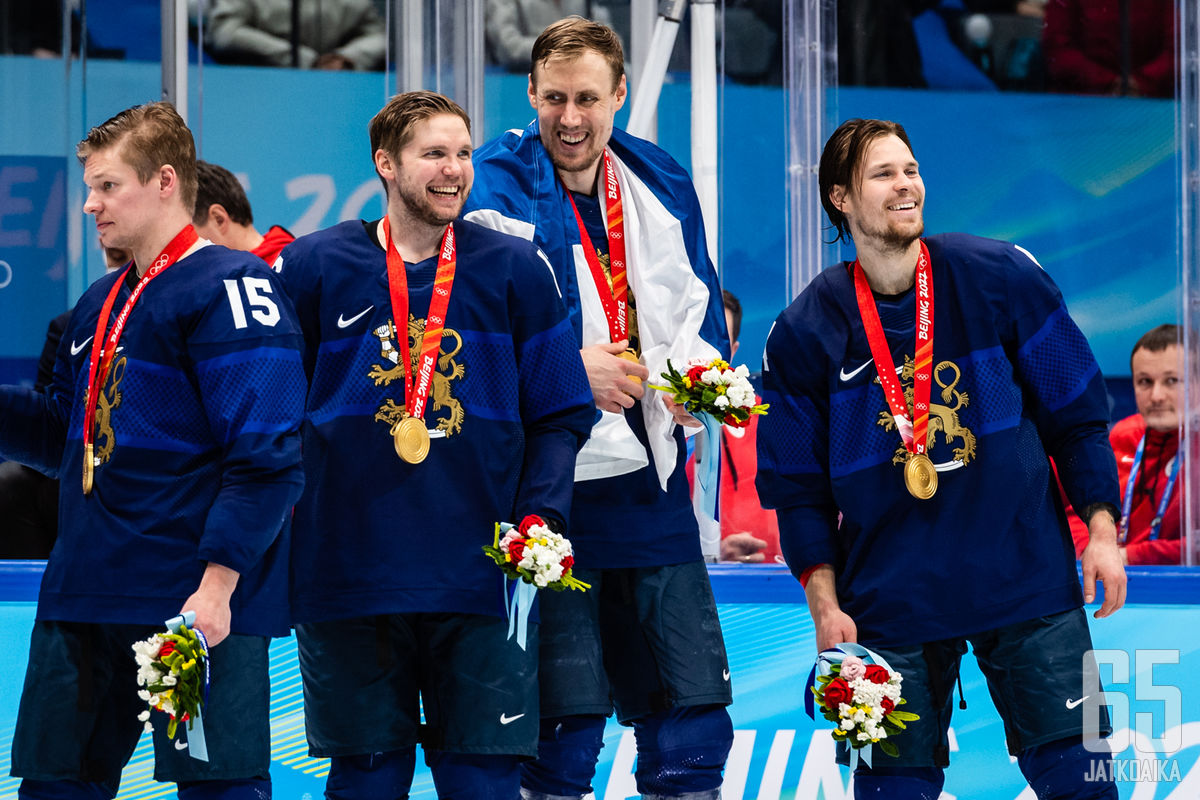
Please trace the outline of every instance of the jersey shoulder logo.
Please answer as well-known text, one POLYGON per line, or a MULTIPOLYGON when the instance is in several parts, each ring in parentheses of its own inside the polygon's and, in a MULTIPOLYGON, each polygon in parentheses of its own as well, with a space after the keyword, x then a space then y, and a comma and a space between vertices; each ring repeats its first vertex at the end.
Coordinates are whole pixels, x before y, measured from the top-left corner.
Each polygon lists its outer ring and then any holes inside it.
MULTIPOLYGON (((943 436, 944 444, 949 445, 955 440, 960 440, 961 445, 952 449, 952 461, 957 462, 954 467, 965 466, 976 456, 976 438, 972 431, 961 423, 958 413, 960 409, 969 405, 968 393, 956 389, 962 377, 960 368, 950 360, 942 360, 933 369, 933 378, 941 389, 942 404, 930 402, 929 417, 927 432, 927 446, 932 456, 939 431, 943 436), (949 383, 944 382, 943 374, 948 372, 953 376, 949 383)), ((909 420, 913 419, 913 403, 914 361, 906 355, 899 375, 904 392, 909 420)), ((889 431, 896 429, 896 421, 890 410, 880 411, 877 424, 889 431)), ((903 464, 909 455, 902 440, 892 459, 893 464, 903 464)), ((877 375, 873 383, 882 383, 877 375)), ((939 471, 944 467, 937 464, 939 471)))
MULTIPOLYGON (((460 434, 465 415, 462 404, 452 396, 451 382, 462 379, 467 367, 457 360, 464 344, 461 337, 454 329, 444 328, 435 368, 432 372, 428 403, 424 416, 428 427, 446 437, 460 434), (436 415, 438 419, 435 426, 430 425, 436 415)), ((391 319, 373 331, 380 341, 382 358, 392 366, 374 364, 367 376, 373 380, 376 386, 386 386, 398 380, 403 388, 405 369, 399 364, 400 353, 396 343, 396 329, 391 319)), ((410 313, 407 328, 411 367, 414 376, 419 366, 420 350, 427 320, 414 318, 410 313)), ((379 408, 374 419, 385 424, 389 432, 405 413, 405 405, 388 398, 379 408)))

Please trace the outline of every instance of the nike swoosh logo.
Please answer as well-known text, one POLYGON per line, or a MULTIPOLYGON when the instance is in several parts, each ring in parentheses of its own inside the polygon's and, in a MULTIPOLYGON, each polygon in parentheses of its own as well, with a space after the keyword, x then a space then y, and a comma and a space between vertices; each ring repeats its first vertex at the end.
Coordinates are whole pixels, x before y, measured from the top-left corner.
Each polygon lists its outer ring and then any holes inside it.
POLYGON ((731 675, 729 670, 726 668, 723 672, 723 680, 727 682, 730 680, 731 675))
POLYGON ((346 320, 340 313, 337 322, 338 328, 343 329, 348 327, 356 322, 374 308, 373 304, 358 314, 346 320))
POLYGON ((843 367, 840 371, 839 377, 842 382, 845 382, 850 380, 869 365, 872 363, 873 359, 870 359, 852 371, 847 373, 843 367))
POLYGON ((1067 699, 1065 705, 1068 710, 1074 709, 1090 697, 1090 695, 1082 697, 1077 700, 1073 700, 1067 699))
POLYGON ((514 715, 515 716, 510 716, 503 714, 500 717, 500 723, 503 725, 507 725, 525 716, 525 713, 514 715))
POLYGON ((77 346, 73 339, 70 349, 71 355, 75 356, 82 352, 86 348, 88 344, 95 336, 90 336, 77 346))

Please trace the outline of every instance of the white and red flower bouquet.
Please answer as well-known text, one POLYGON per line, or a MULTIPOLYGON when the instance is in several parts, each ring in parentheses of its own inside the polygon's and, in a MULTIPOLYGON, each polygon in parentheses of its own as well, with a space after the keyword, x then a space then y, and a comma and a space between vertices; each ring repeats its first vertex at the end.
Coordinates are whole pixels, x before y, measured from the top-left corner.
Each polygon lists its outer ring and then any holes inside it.
POLYGON ((754 390, 749 381, 749 370, 744 364, 734 368, 722 359, 689 361, 685 372, 681 373, 667 360, 668 371, 660 374, 669 384, 665 386, 651 384, 651 387, 669 392, 674 402, 683 405, 695 416, 707 414, 733 428, 745 428, 749 423, 751 416, 766 414, 770 404, 757 404, 754 390))
MULTIPOLYGON (((874 744, 884 753, 893 757, 898 756, 898 748, 890 739, 904 731, 907 723, 920 719, 917 714, 899 709, 906 702, 902 696, 902 675, 893 670, 876 654, 858 645, 843 643, 836 648, 824 651, 819 655, 809 682, 810 697, 806 697, 806 706, 811 717, 813 699, 819 704, 822 715, 837 726, 832 732, 833 739, 850 745, 856 758, 859 750, 874 744)), ((869 749, 862 753, 863 761, 870 767, 869 749)))
POLYGON ((533 606, 537 590, 547 588, 555 591, 572 590, 586 591, 591 586, 573 575, 574 558, 570 540, 558 533, 554 532, 539 515, 527 515, 517 526, 507 523, 496 523, 493 545, 483 547, 484 551, 515 584, 506 600, 506 607, 509 619, 508 637, 515 637, 523 650, 526 646, 528 618, 533 606))
POLYGON ((510 579, 522 581, 538 588, 547 588, 557 591, 569 589, 583 591, 591 586, 573 576, 574 557, 570 541, 564 536, 553 531, 542 518, 536 515, 528 515, 516 526, 506 523, 496 523, 493 546, 484 546, 484 550, 510 579))
MULTIPOLYGON (((193 727, 205 700, 207 680, 207 648, 202 636, 182 622, 176 632, 157 633, 132 645, 138 669, 137 682, 141 688, 137 694, 153 709, 166 713, 169 717, 167 732, 168 738, 174 738, 180 722, 187 722, 189 730, 193 727)), ((149 709, 138 715, 148 731, 152 731, 149 709)), ((181 749, 187 745, 177 743, 177 747, 181 749)))

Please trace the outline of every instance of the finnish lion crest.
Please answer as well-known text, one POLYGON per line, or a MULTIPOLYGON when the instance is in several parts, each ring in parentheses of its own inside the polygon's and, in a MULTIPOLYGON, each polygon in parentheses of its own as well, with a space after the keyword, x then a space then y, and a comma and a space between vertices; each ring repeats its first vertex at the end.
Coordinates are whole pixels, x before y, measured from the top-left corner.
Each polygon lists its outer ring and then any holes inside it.
MULTIPOLYGON (((933 378, 941 388, 941 398, 944 404, 930 403, 927 443, 930 450, 935 446, 937 432, 942 433, 945 444, 949 445, 955 440, 960 440, 962 445, 952 449, 953 459, 965 465, 975 457, 976 437, 959 419, 957 411, 969 404, 968 393, 955 389, 961 379, 961 370, 952 361, 944 360, 937 364, 932 371, 933 378), (942 375, 944 371, 952 372, 953 378, 948 384, 943 381, 942 375)), ((900 375, 909 416, 912 419, 913 399, 914 361, 906 355, 900 375)), ((879 414, 877 424, 890 431, 897 427, 891 411, 884 411, 879 414)), ((903 463, 908 458, 908 451, 902 441, 891 460, 895 464, 903 463)), ((877 376, 873 382, 882 383, 877 376)))
MULTIPOLYGON (((428 424, 433 420, 432 414, 441 411, 445 412, 436 424, 436 429, 448 436, 457 435, 461 430, 464 414, 462 404, 452 396, 450 382, 462 378, 466 367, 455 359, 462 348, 462 338, 456 331, 444 327, 441 346, 430 386, 429 398, 424 417, 428 424), (448 352, 445 348, 447 338, 452 341, 453 347, 448 352)), ((395 344, 396 331, 392 319, 372 331, 380 339, 382 359, 394 365, 386 368, 380 364, 373 365, 368 375, 378 386, 386 386, 396 380, 404 381, 404 369, 399 365, 400 353, 395 344)), ((407 328, 411 367, 415 375, 418 365, 426 321, 416 319, 410 313, 407 328)), ((373 418, 387 425, 390 430, 403 416, 406 407, 388 398, 373 418)))
POLYGON ((95 416, 95 444, 94 455, 98 463, 105 463, 110 459, 116 444, 115 435, 112 425, 112 411, 121 405, 122 397, 120 386, 124 375, 127 359, 124 355, 113 362, 106 376, 108 380, 98 395, 95 416))

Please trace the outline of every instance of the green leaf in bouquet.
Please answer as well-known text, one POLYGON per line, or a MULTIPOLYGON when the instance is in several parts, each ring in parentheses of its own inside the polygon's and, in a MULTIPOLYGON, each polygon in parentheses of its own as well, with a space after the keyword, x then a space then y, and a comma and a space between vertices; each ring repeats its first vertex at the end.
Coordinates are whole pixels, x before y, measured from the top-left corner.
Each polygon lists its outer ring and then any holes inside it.
POLYGON ((909 712, 897 710, 893 710, 890 714, 887 715, 887 719, 902 722, 908 722, 920 719, 919 715, 909 712))
POLYGON ((899 752, 895 744, 886 739, 884 739, 877 742, 878 747, 887 755, 894 758, 899 756, 899 752))

